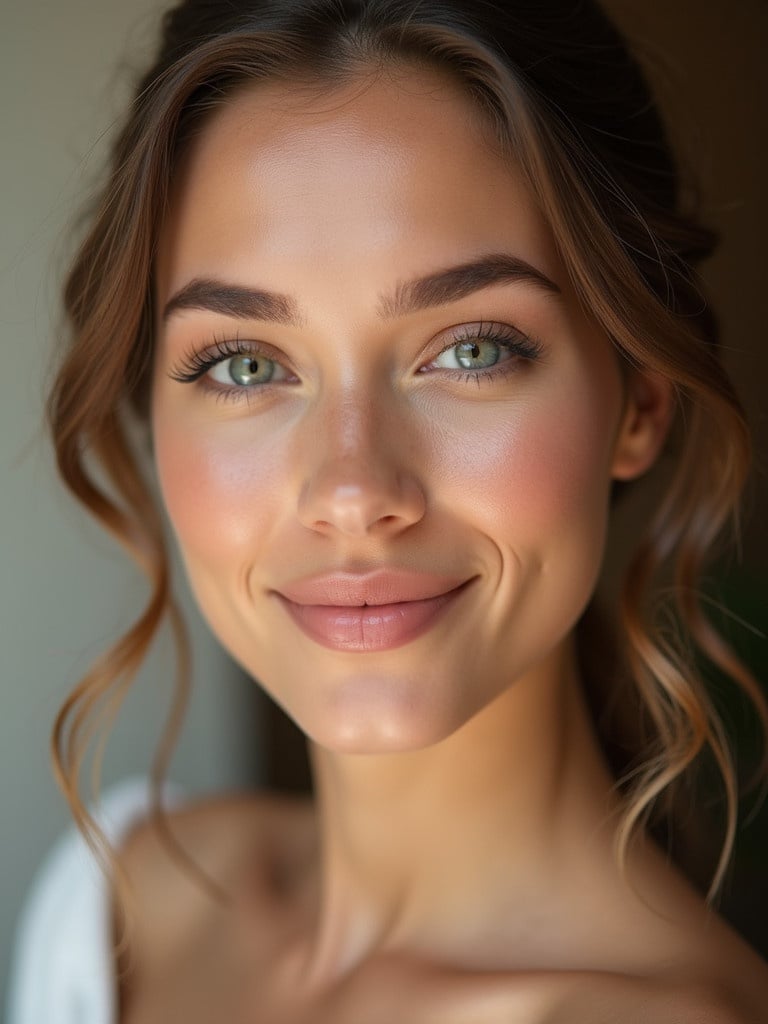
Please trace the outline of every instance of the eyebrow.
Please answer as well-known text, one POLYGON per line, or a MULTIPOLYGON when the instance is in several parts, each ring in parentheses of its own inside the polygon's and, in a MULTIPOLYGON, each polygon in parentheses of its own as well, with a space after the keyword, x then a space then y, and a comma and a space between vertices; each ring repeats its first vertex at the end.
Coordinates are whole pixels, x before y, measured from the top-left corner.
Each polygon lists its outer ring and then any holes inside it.
MULTIPOLYGON (((377 312, 380 319, 391 320, 413 312, 450 303, 489 286, 501 283, 526 282, 551 295, 561 295, 560 287, 542 272, 521 258, 507 253, 490 253, 456 266, 449 267, 409 281, 399 282, 391 295, 380 295, 377 312)), ((293 296, 261 289, 241 286, 210 278, 195 278, 178 291, 166 304, 163 313, 163 320, 184 309, 208 310, 239 319, 263 320, 296 327, 306 323, 293 296)))

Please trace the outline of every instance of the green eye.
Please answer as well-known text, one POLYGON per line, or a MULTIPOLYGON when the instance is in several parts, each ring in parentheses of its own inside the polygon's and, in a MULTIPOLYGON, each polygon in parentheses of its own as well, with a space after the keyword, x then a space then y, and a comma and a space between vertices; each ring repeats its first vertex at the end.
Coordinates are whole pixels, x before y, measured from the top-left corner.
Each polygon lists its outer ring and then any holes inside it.
POLYGON ((478 338, 472 340, 459 342, 442 352, 435 361, 436 366, 446 369, 463 369, 468 370, 489 368, 499 362, 503 354, 503 348, 494 341, 478 338))
POLYGON ((280 378, 281 368, 277 362, 256 354, 243 353, 228 358, 219 362, 209 370, 210 377, 218 383, 227 386, 249 387, 255 385, 268 383, 280 378))

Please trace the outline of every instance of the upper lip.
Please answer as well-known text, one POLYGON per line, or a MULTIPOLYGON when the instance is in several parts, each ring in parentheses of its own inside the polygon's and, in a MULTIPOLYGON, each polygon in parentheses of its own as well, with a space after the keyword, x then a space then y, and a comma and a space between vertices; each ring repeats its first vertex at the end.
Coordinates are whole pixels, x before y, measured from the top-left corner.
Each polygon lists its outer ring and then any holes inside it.
POLYGON ((283 584, 276 588, 277 592, 295 603, 306 605, 345 606, 381 605, 434 598, 453 590, 468 581, 468 576, 461 577, 402 569, 381 569, 363 574, 345 571, 336 571, 317 574, 283 584))

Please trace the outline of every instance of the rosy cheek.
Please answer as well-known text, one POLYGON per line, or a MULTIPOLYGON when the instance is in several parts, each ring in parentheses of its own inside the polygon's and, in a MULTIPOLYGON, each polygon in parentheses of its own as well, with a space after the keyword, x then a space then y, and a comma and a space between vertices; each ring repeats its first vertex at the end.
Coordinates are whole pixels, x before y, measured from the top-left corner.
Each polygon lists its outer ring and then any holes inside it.
POLYGON ((545 536, 553 528, 591 509, 604 499, 609 460, 608 427, 605 411, 598 403, 575 399, 555 404, 548 398, 539 402, 532 396, 523 403, 501 407, 481 422, 459 424, 450 441, 442 446, 442 465, 437 467, 437 473, 462 503, 496 524, 500 536, 506 534, 519 540, 545 536))
POLYGON ((167 511, 184 552, 191 556, 218 558, 253 544, 254 538, 266 539, 277 518, 279 495, 283 493, 286 463, 278 443, 260 443, 254 432, 253 423, 246 418, 226 424, 190 424, 188 419, 183 427, 161 416, 155 422, 155 446, 157 470, 167 511))
POLYGON ((547 508, 555 517, 602 499, 606 491, 610 448, 610 426, 599 403, 573 401, 539 410, 526 427, 517 450, 518 468, 524 477, 538 484, 537 490, 546 502, 546 506, 537 510, 539 514, 546 514, 547 508))

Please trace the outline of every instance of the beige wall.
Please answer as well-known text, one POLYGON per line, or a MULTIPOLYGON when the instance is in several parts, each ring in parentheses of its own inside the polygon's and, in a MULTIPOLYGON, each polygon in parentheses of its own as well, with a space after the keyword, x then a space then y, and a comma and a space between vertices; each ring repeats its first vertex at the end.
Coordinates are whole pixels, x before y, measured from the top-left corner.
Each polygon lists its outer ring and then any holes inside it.
MULTIPOLYGON (((50 380, 54 334, 51 322, 61 264, 69 242, 66 224, 101 167, 104 133, 119 110, 130 73, 125 54, 147 56, 142 42, 156 24, 157 0, 65 0, 0 0, 0 91, 2 142, 0 149, 0 513, 0 981, 0 1006, 14 918, 37 862, 68 819, 48 768, 48 735, 57 706, 89 662, 138 611, 146 590, 138 574, 127 568, 127 560, 72 503, 55 480, 46 443, 41 432, 41 397, 50 380)), ((199 625, 196 632, 197 691, 172 775, 194 792, 239 784, 259 770, 250 699, 253 687, 233 671, 199 625)), ((166 706, 170 663, 167 650, 146 667, 106 758, 105 782, 146 769, 159 727, 158 713, 166 706)))

